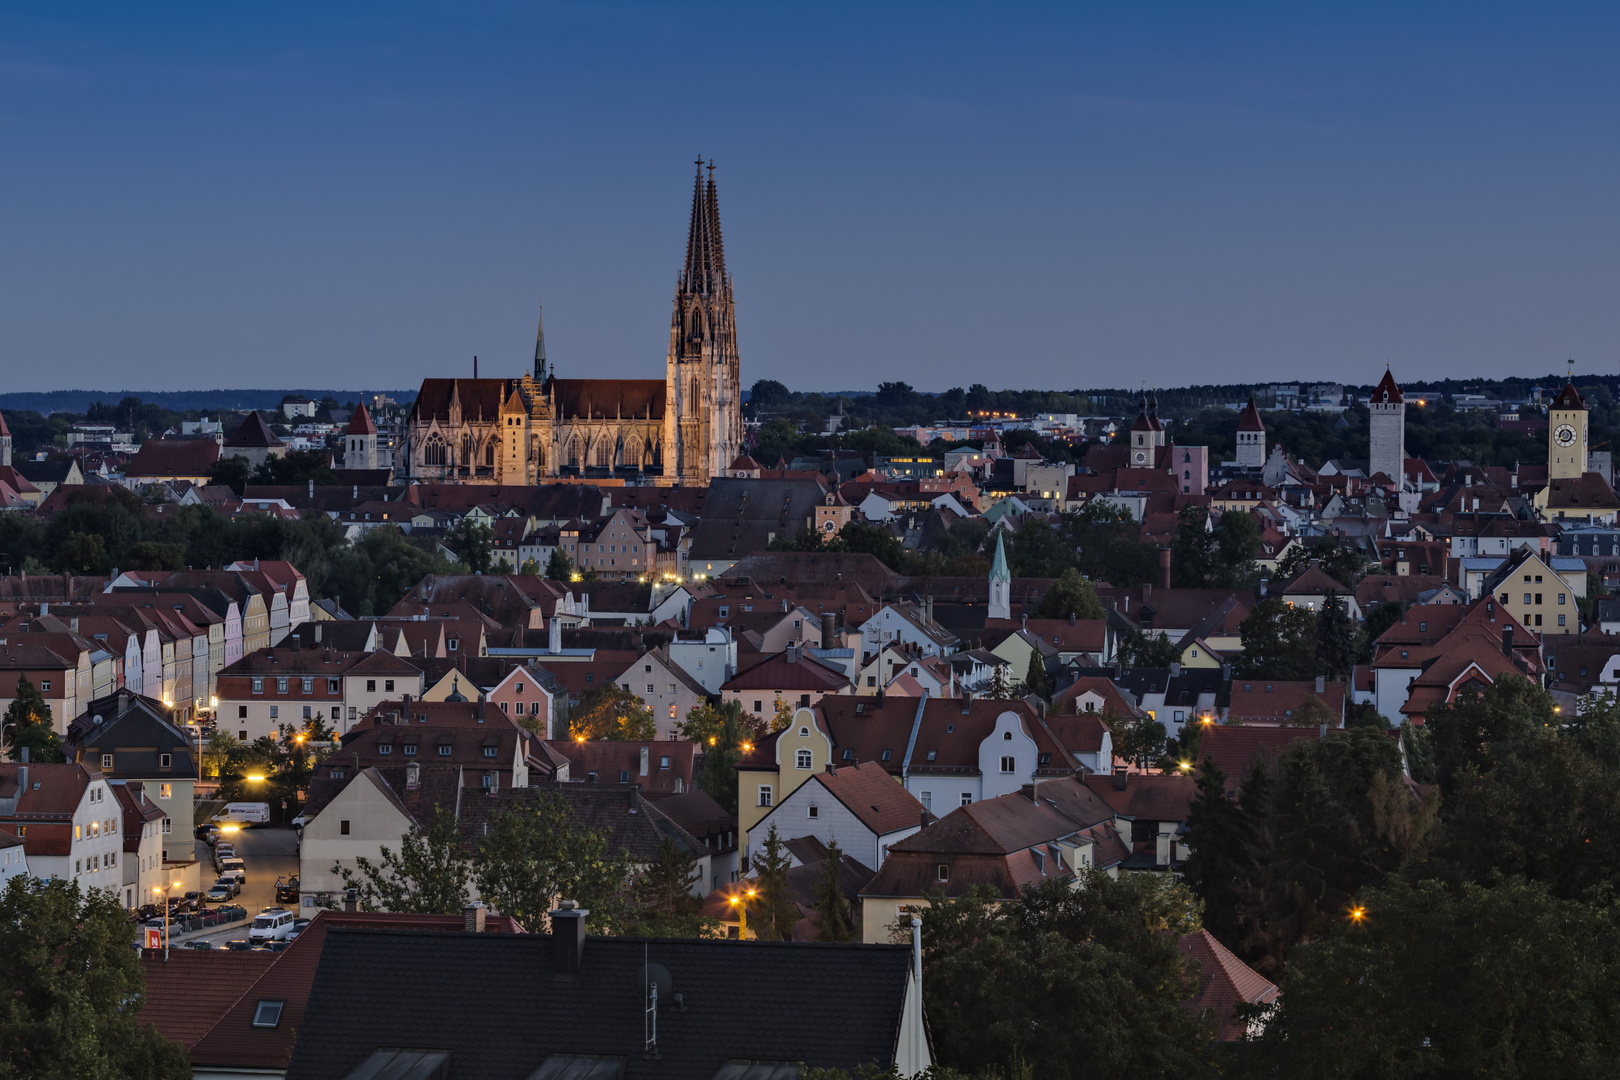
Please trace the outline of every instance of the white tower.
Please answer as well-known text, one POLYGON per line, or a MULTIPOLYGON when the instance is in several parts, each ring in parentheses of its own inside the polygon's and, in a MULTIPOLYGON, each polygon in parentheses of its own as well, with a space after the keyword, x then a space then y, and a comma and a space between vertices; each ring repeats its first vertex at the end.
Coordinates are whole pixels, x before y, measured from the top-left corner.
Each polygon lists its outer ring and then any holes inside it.
POLYGON ((1387 368, 1386 373, 1374 391, 1369 401, 1369 426, 1370 448, 1369 474, 1382 473, 1398 485, 1402 482, 1406 457, 1404 433, 1405 398, 1387 368))
POLYGON ((1011 577, 1004 550, 1002 530, 997 529, 997 545, 989 578, 989 597, 987 617, 991 619, 1011 619, 1010 596, 1011 577))
POLYGON ((1239 418, 1236 437, 1236 463, 1240 468, 1258 470, 1263 468, 1267 461, 1265 428, 1251 395, 1239 418))
POLYGON ((343 468, 348 470, 363 469, 374 470, 378 468, 377 455, 378 431, 362 402, 358 406, 344 434, 344 449, 343 468))

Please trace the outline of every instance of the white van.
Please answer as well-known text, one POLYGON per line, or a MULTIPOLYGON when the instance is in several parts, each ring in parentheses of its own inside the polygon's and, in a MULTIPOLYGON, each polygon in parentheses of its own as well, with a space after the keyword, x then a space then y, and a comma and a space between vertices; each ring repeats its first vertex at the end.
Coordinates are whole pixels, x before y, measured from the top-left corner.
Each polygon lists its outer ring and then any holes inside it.
POLYGON ((293 913, 282 908, 273 907, 263 909, 253 921, 249 934, 249 942, 258 943, 274 940, 279 941, 285 939, 292 929, 295 918, 293 913))
POLYGON ((231 822, 245 824, 268 824, 272 818, 269 802, 252 803, 228 803, 222 812, 213 816, 212 820, 218 822, 231 822))
POLYGON ((221 876, 234 873, 241 875, 239 880, 245 884, 245 862, 238 858, 231 858, 222 861, 217 870, 221 876))

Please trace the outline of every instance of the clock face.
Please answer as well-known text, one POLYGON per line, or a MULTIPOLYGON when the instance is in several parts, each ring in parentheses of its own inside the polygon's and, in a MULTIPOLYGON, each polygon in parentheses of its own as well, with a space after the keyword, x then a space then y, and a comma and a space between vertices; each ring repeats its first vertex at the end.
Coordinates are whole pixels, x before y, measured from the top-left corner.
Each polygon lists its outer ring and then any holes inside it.
POLYGON ((1146 454, 1138 450, 1134 456, 1136 462, 1140 463, 1146 461, 1146 454))
POLYGON ((1554 432, 1554 439, 1561 447, 1569 447, 1575 442, 1576 436, 1576 431, 1571 425, 1565 424, 1561 424, 1554 432))

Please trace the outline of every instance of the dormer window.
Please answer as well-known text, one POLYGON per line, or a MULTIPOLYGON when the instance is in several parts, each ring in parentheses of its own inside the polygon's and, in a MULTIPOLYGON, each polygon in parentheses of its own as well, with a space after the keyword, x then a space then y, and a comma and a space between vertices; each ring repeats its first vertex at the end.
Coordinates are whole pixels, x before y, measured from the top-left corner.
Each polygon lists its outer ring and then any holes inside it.
POLYGON ((253 1028, 273 1029, 279 1026, 279 1021, 284 1010, 285 1001, 281 1000, 260 1000, 257 1004, 252 1023, 253 1028))

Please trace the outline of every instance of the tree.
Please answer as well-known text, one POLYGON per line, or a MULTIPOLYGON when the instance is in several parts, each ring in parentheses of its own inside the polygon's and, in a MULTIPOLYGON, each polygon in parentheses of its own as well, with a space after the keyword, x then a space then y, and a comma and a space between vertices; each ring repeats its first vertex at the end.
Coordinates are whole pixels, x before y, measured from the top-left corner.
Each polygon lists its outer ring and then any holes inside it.
POLYGON ((1043 657, 1039 651, 1032 648, 1024 681, 1024 685, 1030 693, 1039 695, 1044 698, 1050 696, 1052 684, 1046 670, 1043 657))
POLYGON ((1216 537, 1211 584, 1221 587, 1236 587, 1252 581, 1259 576, 1255 560, 1261 549, 1260 529, 1255 517, 1247 511, 1228 511, 1222 515, 1216 537))
POLYGON ((539 564, 535 558, 531 557, 523 560, 518 570, 519 574, 525 576, 532 576, 536 577, 540 576, 541 570, 539 564))
POLYGON ((1179 511, 1177 529, 1171 544, 1173 583, 1176 587, 1191 588, 1202 588, 1210 583, 1215 572, 1216 562, 1215 554, 1216 540, 1211 526, 1208 506, 1190 505, 1179 511))
POLYGON ((1226 793, 1227 778, 1215 763, 1207 759, 1199 772, 1196 795, 1190 805, 1187 818, 1189 855, 1185 868, 1185 881, 1203 904, 1203 924, 1228 947, 1239 946, 1243 899, 1255 878, 1255 826, 1245 809, 1226 793))
POLYGON ((1362 632, 1350 615, 1344 597, 1332 592, 1317 613, 1315 625, 1317 670, 1336 680, 1348 679, 1352 668, 1358 661, 1362 652, 1362 632))
POLYGON ((1288 605, 1280 598, 1273 596, 1260 601, 1239 626, 1243 649, 1237 664, 1238 673, 1244 676, 1282 680, 1301 680, 1313 678, 1316 670, 1316 618, 1309 610, 1288 605))
POLYGON ((50 708, 39 689, 23 674, 19 674, 14 700, 7 708, 0 726, 0 741, 6 745, 11 761, 22 761, 22 750, 28 749, 30 760, 36 762, 61 762, 65 760, 61 740, 54 728, 50 708))
POLYGON ((1141 768, 1151 767, 1163 760, 1166 749, 1167 732, 1163 723, 1146 713, 1136 717, 1118 716, 1110 707, 1104 711, 1103 719, 1112 734, 1113 751, 1116 756, 1141 768))
POLYGON ((471 869, 481 897, 498 911, 515 918, 527 928, 537 931, 558 899, 572 899, 591 912, 592 925, 600 932, 616 932, 627 914, 622 891, 630 869, 628 854, 610 852, 605 831, 583 828, 561 795, 530 792, 517 795, 508 809, 489 814, 487 832, 479 837, 471 869))
POLYGON ((323 451, 312 450, 308 451, 292 451, 281 457, 267 457, 253 473, 252 482, 261 485, 305 485, 312 482, 317 485, 329 485, 338 483, 338 477, 331 467, 329 455, 323 451))
POLYGON ((702 900, 691 893, 692 887, 700 882, 701 871, 692 855, 672 837, 666 835, 660 842, 657 859, 639 878, 634 886, 627 932, 635 936, 690 937, 712 936, 718 931, 718 923, 701 915, 702 900))
POLYGON ((1054 619, 1072 618, 1092 620, 1104 618, 1105 613, 1094 584, 1083 577, 1077 568, 1069 567, 1063 571, 1045 594, 1034 612, 1032 617, 1054 619))
POLYGON ((1180 660, 1180 649, 1162 632, 1151 634, 1138 629, 1131 629, 1121 636, 1118 647, 1118 659, 1124 667, 1164 668, 1180 660))
POLYGON ((792 859, 773 822, 757 854, 751 857, 751 868, 755 873, 757 896, 750 922, 755 937, 764 940, 791 940, 799 912, 788 885, 787 874, 792 865, 792 859))
POLYGON ((445 534, 445 545, 456 554, 458 559, 466 565, 472 573, 480 574, 489 572, 493 565, 494 532, 489 526, 470 517, 465 516, 445 534))
POLYGON ((10 878, 0 896, 0 995, 6 1003, 0 1025, 4 1046, 4 1076, 13 1077, 162 1080, 182 1080, 192 1075, 186 1048, 159 1035, 153 1027, 136 1022, 145 995, 138 952, 131 949, 129 916, 111 890, 91 890, 82 896, 76 881, 18 876, 10 878))
POLYGON ((253 469, 247 458, 240 454, 221 458, 209 467, 208 476, 210 484, 229 487, 239 498, 243 493, 245 486, 249 483, 253 469))
POLYGON ((451 811, 438 807, 426 833, 414 832, 403 835, 398 855, 385 846, 380 846, 380 859, 375 862, 363 856, 356 857, 354 870, 334 864, 333 872, 341 878, 346 889, 355 891, 361 910, 431 914, 458 914, 467 902, 470 868, 462 851, 458 819, 451 811))
POLYGON ((1004 903, 986 886, 954 900, 935 893, 919 912, 923 921, 924 998, 939 1064, 974 1075, 1028 1075, 1059 1078, 1143 1076, 1201 1077, 1210 1074, 1208 1025, 1181 1005, 1197 986, 1180 950, 1178 936, 1197 928, 1196 904, 1184 886, 1164 886, 1152 875, 1124 875, 1118 880, 1086 869, 1076 889, 1068 880, 1050 880, 1028 890, 1019 901, 1004 903))
POLYGON ((546 579, 565 582, 573 580, 574 570, 573 565, 565 553, 559 548, 553 550, 547 562, 545 574, 546 579))
POLYGON ((774 733, 784 730, 791 725, 795 710, 793 705, 785 699, 778 697, 774 703, 774 714, 770 724, 770 732, 774 733))
POLYGON ((1558 898, 1543 884, 1513 878, 1486 885, 1393 880, 1387 888, 1362 893, 1351 908, 1335 912, 1330 936, 1298 950, 1290 961, 1287 987, 1276 1007, 1261 1011, 1265 1030, 1244 1050, 1254 1075, 1283 1078, 1396 1076, 1420 1078, 1608 1075, 1620 1050, 1620 1031, 1612 1017, 1613 973, 1620 960, 1620 932, 1612 899, 1606 896, 1588 901, 1558 898))
POLYGON ((1021 685, 1013 680, 1009 671, 1010 664, 998 663, 994 668, 990 679, 985 683, 980 692, 983 697, 994 700, 1016 700, 1022 696, 1021 685))
POLYGON ((776 380, 762 379, 756 381, 751 387, 749 401, 750 409, 770 411, 783 407, 789 402, 790 393, 786 385, 776 380))
POLYGON ((1404 610, 1402 602, 1398 600, 1390 600, 1377 605, 1365 618, 1362 652, 1359 658, 1360 663, 1370 661, 1372 657, 1372 646, 1385 631, 1398 622, 1404 610))
POLYGON ((1010 568, 1014 576, 1056 578, 1075 564, 1075 552, 1062 533, 1037 518, 1028 517, 1014 536, 1007 554, 1010 568))
POLYGON ((836 840, 827 844, 827 855, 820 868, 814 891, 818 940, 825 942, 846 942, 855 940, 857 936, 849 902, 843 891, 842 873, 843 857, 836 840))
POLYGON ((647 741, 657 738, 657 724, 651 710, 639 696, 617 684, 607 684, 587 694, 569 717, 569 735, 573 739, 647 741))
POLYGON ((111 566, 104 537, 98 534, 71 531, 59 544, 51 565, 60 573, 77 575, 105 575, 111 566))
POLYGON ((690 709, 679 730, 682 738, 697 744, 703 751, 702 764, 694 778, 695 783, 731 813, 736 813, 738 805, 738 776, 736 767, 746 750, 761 733, 751 727, 739 701, 731 700, 716 705, 706 704, 690 709))

